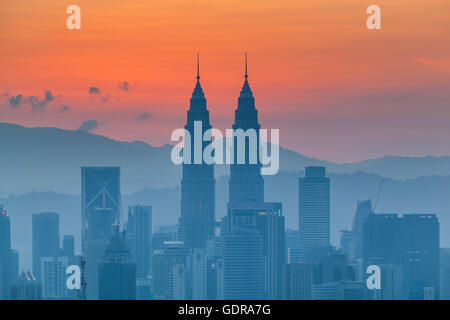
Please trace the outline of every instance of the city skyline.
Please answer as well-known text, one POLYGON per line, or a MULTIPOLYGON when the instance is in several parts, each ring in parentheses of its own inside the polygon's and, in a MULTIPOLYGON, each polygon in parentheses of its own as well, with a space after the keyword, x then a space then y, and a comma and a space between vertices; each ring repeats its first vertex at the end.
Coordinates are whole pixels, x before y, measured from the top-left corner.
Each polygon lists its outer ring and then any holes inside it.
POLYGON ((0 249, 0 300, 179 300, 178 316, 198 311, 209 315, 238 307, 241 316, 249 311, 245 301, 269 301, 255 305, 269 307, 278 300, 450 300, 450 197, 450 128, 446 122, 450 115, 450 44, 448 38, 450 3, 446 0, 433 0, 425 6, 420 1, 382 0, 375 5, 358 1, 317 0, 313 2, 264 0, 206 1, 78 0, 76 4, 60 3, 55 0, 25 1, 0 4, 0 27, 8 31, 0 34, 0 249), (184 301, 243 300, 242 304, 230 303, 219 308, 191 307, 184 301))

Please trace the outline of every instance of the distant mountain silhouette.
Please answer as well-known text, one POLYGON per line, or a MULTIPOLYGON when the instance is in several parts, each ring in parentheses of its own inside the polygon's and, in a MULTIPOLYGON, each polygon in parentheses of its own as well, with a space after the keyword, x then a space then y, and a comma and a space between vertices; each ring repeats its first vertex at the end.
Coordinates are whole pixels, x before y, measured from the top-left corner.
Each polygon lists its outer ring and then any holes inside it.
MULTIPOLYGON (((171 146, 153 147, 143 142, 123 142, 80 130, 74 131, 48 127, 28 128, 14 124, 0 123, 0 197, 10 193, 19 194, 31 191, 51 191, 75 194, 80 193, 80 166, 120 166, 122 170, 122 193, 133 193, 146 187, 161 188, 178 186, 181 176, 181 166, 174 166, 170 160, 171 146)), ((338 164, 312 158, 284 148, 280 148, 280 171, 302 171, 306 165, 322 165, 327 167, 328 172, 342 173, 367 172, 397 179, 413 179, 421 176, 440 175, 450 175, 450 157, 424 157, 420 158, 387 156, 382 158, 347 164, 338 164)), ((227 174, 227 166, 217 166, 216 177, 227 174)))

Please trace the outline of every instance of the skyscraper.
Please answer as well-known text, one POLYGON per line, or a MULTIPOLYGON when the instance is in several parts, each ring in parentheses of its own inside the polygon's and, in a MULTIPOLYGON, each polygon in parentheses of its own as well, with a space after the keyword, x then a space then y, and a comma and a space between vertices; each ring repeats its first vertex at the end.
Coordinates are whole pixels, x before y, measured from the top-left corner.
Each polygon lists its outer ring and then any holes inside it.
POLYGON ((317 262, 321 257, 327 255, 330 247, 330 182, 325 172, 325 167, 312 166, 305 169, 305 177, 299 179, 299 256, 300 262, 313 263, 317 262))
POLYGON ((425 299, 427 295, 429 299, 439 299, 439 253, 439 223, 435 214, 403 214, 403 222, 404 266, 405 268, 404 273, 407 280, 407 287, 409 291, 409 299, 425 299))
POLYGON ((62 299, 66 300, 70 299, 74 299, 76 293, 72 290, 68 290, 66 284, 67 277, 66 270, 69 265, 75 264, 75 257, 63 256, 58 257, 54 256, 55 257, 41 257, 41 268, 40 266, 41 275, 42 299, 47 300, 53 300, 62 299))
POLYGON ((65 235, 63 236, 62 247, 62 255, 65 256, 71 257, 75 255, 75 239, 73 235, 65 235))
POLYGON ((264 295, 264 273, 263 240, 259 232, 253 228, 244 228, 246 229, 236 230, 233 235, 228 235, 224 237, 224 287, 223 298, 232 300, 263 299, 264 295))
POLYGON ((152 246, 152 206, 143 206, 137 205, 135 206, 130 206, 128 210, 128 223, 127 236, 129 237, 131 246, 130 250, 136 262, 136 274, 137 278, 142 279, 147 278, 151 270, 152 246))
POLYGON ((316 266, 312 264, 296 263, 284 265, 284 271, 283 273, 284 277, 283 300, 310 300, 312 297, 312 288, 314 281, 315 267, 316 266))
POLYGON ((7 214, 2 205, 0 205, 0 300, 5 299, 9 299, 11 296, 11 286, 13 282, 17 279, 18 267, 18 257, 17 252, 11 249, 11 234, 10 232, 11 228, 10 224, 10 220, 7 214))
POLYGON ((234 160, 230 167, 229 194, 229 201, 231 204, 243 201, 249 201, 264 202, 264 181, 260 172, 261 166, 259 159, 259 132, 260 126, 258 122, 258 112, 255 107, 255 100, 251 89, 248 82, 247 65, 247 53, 245 59, 245 80, 238 99, 238 105, 235 111, 235 121, 232 127, 234 131, 241 129, 245 133, 250 129, 255 130, 255 135, 250 134, 244 138, 245 147, 241 149, 238 148, 239 143, 238 136, 233 136, 234 142, 234 160), (237 164, 238 151, 245 151, 245 164, 237 164), (256 149, 250 149, 250 142, 253 137, 256 149), (250 164, 250 158, 256 158, 256 163, 250 164), (256 154, 249 154, 253 152, 256 154))
POLYGON ((103 256, 103 260, 99 268, 99 300, 136 300, 136 265, 129 250, 127 248, 125 239, 120 233, 118 224, 117 225, 103 256))
POLYGON ((23 270, 18 279, 14 283, 12 287, 12 300, 41 300, 42 297, 41 290, 42 292, 40 283, 34 276, 30 271, 25 272, 23 270))
POLYGON ((369 214, 373 213, 372 207, 371 200, 366 200, 364 201, 358 201, 355 206, 353 218, 352 223, 352 230, 354 239, 355 253, 355 259, 363 259, 363 225, 369 214))
MULTIPOLYGON (((205 131, 211 128, 206 102, 205 96, 200 83, 199 68, 199 64, 197 59, 197 82, 190 100, 190 108, 187 113, 187 121, 185 129, 189 133, 192 141, 190 151, 192 163, 183 163, 183 171, 181 183, 181 215, 179 219, 179 236, 186 246, 190 248, 205 248, 207 237, 214 234, 215 218, 215 188, 214 165, 203 163, 195 163, 195 140, 203 141, 202 137, 205 131), (201 124, 201 132, 195 132, 195 123, 201 124), (201 137, 197 136, 201 133, 201 137)), ((202 142, 201 150, 201 157, 203 160, 203 151, 209 142, 202 142)))
POLYGON ((121 206, 120 179, 120 167, 82 167, 82 190, 81 194, 82 202, 82 252, 86 262, 85 268, 86 294, 88 299, 98 299, 98 275, 99 265, 102 261, 105 249, 112 235, 112 227, 115 222, 119 222, 121 206))
POLYGON ((32 214, 32 255, 33 273, 37 280, 41 279, 40 269, 41 267, 41 258, 46 257, 57 257, 60 253, 59 217, 59 213, 49 212, 45 212, 41 213, 32 214))
POLYGON ((396 274, 401 274, 403 278, 401 283, 393 283, 395 291, 400 293, 392 298, 403 297, 403 286, 406 291, 406 298, 412 299, 439 298, 439 223, 435 214, 406 214, 400 217, 396 214, 370 214, 364 225, 364 242, 363 246, 364 268, 371 264, 377 264, 383 269, 383 265, 391 265, 390 269, 394 270, 396 274))
POLYGON ((190 250, 184 246, 182 242, 175 242, 166 242, 164 248, 159 249, 154 251, 153 258, 153 296, 155 300, 187 299, 188 295, 186 284, 188 281, 186 270, 190 264, 189 262, 190 250))

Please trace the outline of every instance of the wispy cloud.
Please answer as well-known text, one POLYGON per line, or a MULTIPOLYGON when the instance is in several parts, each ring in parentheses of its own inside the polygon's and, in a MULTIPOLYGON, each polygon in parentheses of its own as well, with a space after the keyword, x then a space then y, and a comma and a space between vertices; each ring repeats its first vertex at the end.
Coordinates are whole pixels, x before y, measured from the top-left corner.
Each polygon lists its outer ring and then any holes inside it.
POLYGON ((2 98, 6 98, 8 105, 12 108, 17 108, 21 105, 28 104, 31 108, 31 112, 40 112, 45 111, 47 106, 52 103, 56 101, 56 99, 61 97, 61 95, 55 96, 49 89, 44 92, 44 97, 42 98, 38 96, 26 96, 20 93, 16 95, 10 95, 9 93, 5 93, 1 95, 2 98))
POLYGON ((98 128, 100 123, 96 120, 86 120, 85 122, 84 120, 78 129, 78 130, 88 132, 95 130, 98 128))
POLYGON ((151 117, 149 113, 147 112, 143 112, 145 113, 142 113, 132 119, 133 121, 140 122, 147 122, 151 117))
POLYGON ((119 90, 126 92, 129 92, 134 88, 135 84, 131 85, 128 81, 124 81, 120 83, 119 84, 118 86, 119 90))
POLYGON ((89 90, 89 94, 100 94, 100 92, 101 92, 99 88, 95 87, 90 87, 89 90))

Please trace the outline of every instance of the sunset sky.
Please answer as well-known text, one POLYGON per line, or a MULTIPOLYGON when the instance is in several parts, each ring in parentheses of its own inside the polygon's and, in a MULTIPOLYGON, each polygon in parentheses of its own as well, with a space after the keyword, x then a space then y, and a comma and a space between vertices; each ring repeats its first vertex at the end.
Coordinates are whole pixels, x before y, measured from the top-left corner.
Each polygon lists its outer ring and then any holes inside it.
POLYGON ((190 96, 195 85, 196 53, 200 53, 201 82, 206 95, 213 126, 223 130, 231 127, 244 72, 244 52, 249 51, 249 80, 255 96, 262 128, 280 128, 280 145, 307 155, 338 162, 350 162, 389 155, 450 155, 450 0, 386 0, 380 1, 344 0, 270 0, 126 0, 16 0, 0 2, 0 121, 28 126, 54 126, 67 129, 78 129, 85 120, 97 120, 98 126, 92 132, 125 141, 141 140, 154 145, 169 143, 172 130, 184 126, 190 96), (372 4, 380 5, 382 30, 367 30, 366 25, 366 8, 372 4), (66 25, 66 9, 71 3, 81 7, 81 30, 67 30, 66 25))

